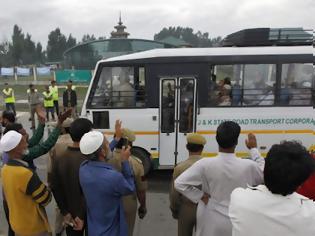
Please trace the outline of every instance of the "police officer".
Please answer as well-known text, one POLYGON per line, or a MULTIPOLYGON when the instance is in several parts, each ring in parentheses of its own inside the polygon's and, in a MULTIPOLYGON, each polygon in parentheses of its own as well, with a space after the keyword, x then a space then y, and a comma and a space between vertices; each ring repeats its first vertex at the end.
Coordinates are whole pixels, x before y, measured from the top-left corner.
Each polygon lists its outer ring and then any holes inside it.
POLYGON ((197 205, 176 191, 174 187, 174 183, 175 179, 196 162, 202 158, 201 155, 206 141, 204 137, 196 133, 187 135, 187 143, 186 147, 189 153, 189 158, 186 160, 178 164, 174 169, 173 176, 173 180, 171 185, 170 194, 170 207, 172 212, 173 218, 178 219, 178 236, 192 236, 193 232, 193 228, 195 227, 196 221, 196 217, 197 205))
POLYGON ((37 89, 35 88, 33 84, 30 84, 29 87, 29 89, 27 89, 28 100, 30 108, 30 119, 29 119, 32 123, 31 129, 35 129, 35 115, 37 108, 41 103, 40 96, 38 93, 37 89))
POLYGON ((56 85, 56 81, 54 80, 51 81, 51 86, 49 86, 49 89, 53 96, 53 100, 54 106, 57 116, 59 115, 59 107, 58 100, 59 96, 58 91, 58 86, 56 85))
MULTIPOLYGON (((130 165, 135 178, 136 192, 130 195, 123 197, 123 204, 127 223, 128 227, 128 235, 132 236, 135 223, 137 208, 137 196, 140 204, 138 211, 139 218, 141 219, 145 216, 147 211, 146 206, 146 195, 147 183, 144 176, 144 168, 141 161, 137 158, 132 155, 129 159, 130 165)), ((122 128, 122 137, 117 144, 115 149, 113 153, 113 158, 108 161, 116 170, 121 172, 121 157, 120 153, 123 146, 132 145, 136 138, 134 132, 126 128, 122 128)))
POLYGON ((13 89, 9 87, 8 83, 4 83, 5 87, 2 92, 3 92, 4 99, 6 107, 6 110, 12 110, 15 116, 16 116, 15 103, 14 91, 13 89))
POLYGON ((44 105, 46 112, 46 116, 48 122, 49 120, 49 113, 50 111, 53 120, 55 120, 54 111, 53 95, 51 91, 49 90, 49 86, 45 86, 45 88, 46 90, 42 93, 44 98, 44 105))

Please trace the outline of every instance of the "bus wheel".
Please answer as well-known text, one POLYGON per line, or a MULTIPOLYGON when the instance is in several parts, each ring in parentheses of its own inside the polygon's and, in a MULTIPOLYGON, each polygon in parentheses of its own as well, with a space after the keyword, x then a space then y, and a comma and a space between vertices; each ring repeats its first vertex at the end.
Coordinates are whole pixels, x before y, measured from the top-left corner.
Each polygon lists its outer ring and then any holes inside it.
POLYGON ((132 147, 131 152, 131 154, 140 159, 142 162, 144 169, 144 174, 147 175, 150 171, 152 167, 151 157, 150 153, 148 153, 145 149, 138 147, 132 147))

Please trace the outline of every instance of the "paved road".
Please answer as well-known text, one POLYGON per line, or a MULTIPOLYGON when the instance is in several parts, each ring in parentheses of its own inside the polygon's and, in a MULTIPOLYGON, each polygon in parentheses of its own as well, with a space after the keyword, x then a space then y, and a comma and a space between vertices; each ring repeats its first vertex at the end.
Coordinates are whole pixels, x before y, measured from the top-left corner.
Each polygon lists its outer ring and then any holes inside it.
MULTIPOLYGON (((177 226, 176 221, 172 219, 171 214, 169 208, 168 191, 172 171, 155 171, 150 174, 148 178, 149 184, 149 190, 147 196, 147 203, 148 213, 146 217, 142 220, 137 218, 134 236, 166 236, 177 235, 177 226)), ((45 156, 38 158, 35 162, 38 169, 38 173, 41 179, 46 181, 47 159, 47 154, 45 156)), ((7 228, 7 224, 5 219, 3 210, 2 205, 2 192, 0 195, 1 204, 0 211, 0 235, 6 235, 7 228)), ((18 122, 21 122, 31 135, 30 123, 28 120, 28 113, 18 113, 18 122)), ((50 223, 54 223, 54 203, 50 203, 47 208, 47 211, 50 223)))

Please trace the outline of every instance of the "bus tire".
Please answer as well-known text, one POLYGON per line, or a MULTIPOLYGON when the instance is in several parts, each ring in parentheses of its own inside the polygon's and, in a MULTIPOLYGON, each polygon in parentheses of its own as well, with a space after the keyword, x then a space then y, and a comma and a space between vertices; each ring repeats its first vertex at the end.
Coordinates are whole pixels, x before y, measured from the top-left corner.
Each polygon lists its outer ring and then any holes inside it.
POLYGON ((140 147, 132 147, 131 152, 132 155, 140 159, 142 162, 144 169, 144 174, 147 175, 150 171, 152 167, 151 156, 149 152, 148 152, 144 149, 140 147))

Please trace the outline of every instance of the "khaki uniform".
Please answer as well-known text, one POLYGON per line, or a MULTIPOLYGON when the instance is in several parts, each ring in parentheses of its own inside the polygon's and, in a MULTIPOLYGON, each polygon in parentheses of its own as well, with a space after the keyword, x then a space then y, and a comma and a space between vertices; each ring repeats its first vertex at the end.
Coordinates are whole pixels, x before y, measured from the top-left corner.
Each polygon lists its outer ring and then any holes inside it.
POLYGON ((178 219, 178 236, 192 236, 193 232, 193 228, 195 227, 196 223, 196 217, 197 205, 176 191, 174 187, 174 180, 197 161, 201 159, 201 157, 196 155, 192 155, 186 160, 178 164, 174 169, 173 176, 173 180, 171 184, 170 195, 170 207, 174 218, 178 219))
MULTIPOLYGON (((123 203, 126 220, 128 227, 128 235, 131 236, 133 235, 133 231, 135 223, 136 216, 137 210, 137 198, 136 191, 137 192, 140 191, 145 191, 147 188, 147 183, 145 179, 144 178, 144 169, 141 160, 133 156, 129 157, 129 162, 135 179, 136 192, 133 194, 123 197, 123 203)), ((121 163, 120 150, 118 149, 113 152, 113 158, 108 161, 108 163, 112 165, 117 171, 121 172, 121 163)))
MULTIPOLYGON (((51 150, 49 153, 48 165, 47 169, 48 173, 48 184, 50 184, 50 179, 52 168, 52 164, 58 152, 59 153, 60 153, 67 149, 68 145, 72 144, 73 141, 72 140, 69 134, 62 134, 64 135, 60 135, 55 145, 51 150)), ((63 216, 58 208, 56 203, 54 203, 55 205, 55 218, 54 229, 55 233, 60 233, 64 230, 63 221, 63 216)))

